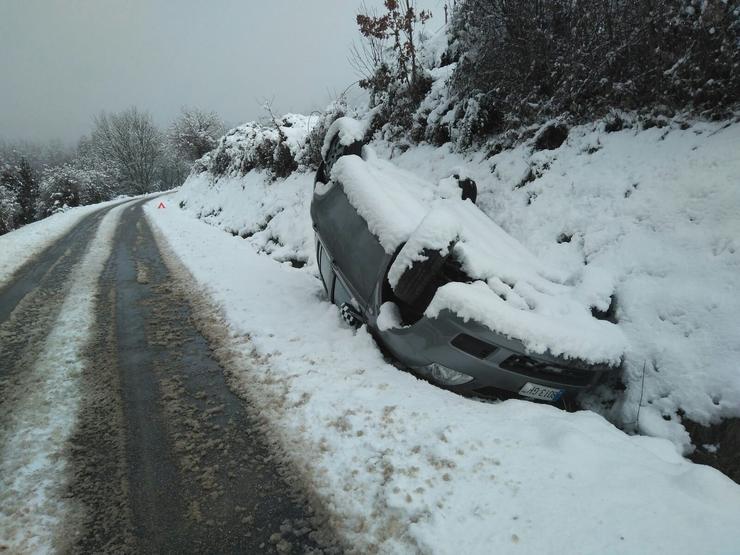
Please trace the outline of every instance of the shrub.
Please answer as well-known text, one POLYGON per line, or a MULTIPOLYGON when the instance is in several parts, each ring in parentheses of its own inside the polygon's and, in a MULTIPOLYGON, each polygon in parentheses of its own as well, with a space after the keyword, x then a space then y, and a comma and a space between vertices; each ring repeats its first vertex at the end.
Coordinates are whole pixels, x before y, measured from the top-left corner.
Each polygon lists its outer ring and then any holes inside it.
POLYGON ((270 123, 258 122, 249 122, 229 131, 220 139, 217 148, 195 163, 192 171, 198 174, 208 170, 217 178, 227 175, 241 176, 253 170, 262 170, 267 172, 272 179, 285 178, 298 169, 305 158, 306 143, 310 128, 310 118, 300 115, 288 114, 280 118, 270 117, 270 123))
POLYGON ((325 111, 318 115, 318 120, 312 127, 306 138, 305 143, 300 160, 301 165, 314 170, 318 169, 321 160, 321 151, 326 133, 334 121, 339 118, 347 115, 347 105, 344 97, 339 97, 336 101, 329 105, 325 111))
POLYGON ((111 178, 106 174, 97 170, 83 169, 66 164, 65 165, 48 169, 44 172, 40 187, 40 195, 37 207, 37 212, 40 217, 46 217, 67 208, 96 203, 108 200, 113 197, 113 188, 111 184, 111 178))
MULTIPOLYGON (((736 2, 692 0, 625 0, 617 2, 510 0, 464 0, 457 3, 449 32, 450 45, 444 60, 458 60, 450 82, 451 94, 455 102, 466 106, 463 115, 455 120, 459 142, 468 143, 502 130, 538 122, 565 114, 576 120, 595 119, 615 110, 650 111, 659 106, 667 117, 679 111, 689 111, 709 117, 726 117, 736 108, 740 99, 740 9, 736 2)), ((618 118, 612 118, 609 129, 619 128, 618 118)))

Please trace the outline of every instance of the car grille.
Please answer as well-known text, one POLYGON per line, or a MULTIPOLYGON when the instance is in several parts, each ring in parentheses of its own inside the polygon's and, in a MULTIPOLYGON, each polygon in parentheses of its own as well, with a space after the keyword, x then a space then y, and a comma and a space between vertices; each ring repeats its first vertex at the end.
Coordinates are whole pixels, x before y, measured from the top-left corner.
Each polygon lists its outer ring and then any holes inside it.
POLYGON ((473 356, 480 359, 484 359, 497 350, 496 347, 469 335, 465 334, 459 334, 450 342, 454 347, 473 356))
POLYGON ((596 372, 592 371, 579 369, 544 363, 522 355, 515 355, 509 357, 500 364, 502 368, 508 370, 534 378, 564 384, 576 386, 584 386, 589 384, 592 380, 596 372))

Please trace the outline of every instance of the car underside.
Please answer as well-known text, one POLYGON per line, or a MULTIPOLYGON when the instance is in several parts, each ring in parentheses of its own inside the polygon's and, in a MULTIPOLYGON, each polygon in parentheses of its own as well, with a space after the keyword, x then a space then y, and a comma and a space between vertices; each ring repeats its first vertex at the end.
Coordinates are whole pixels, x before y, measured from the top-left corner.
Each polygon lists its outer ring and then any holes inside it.
MULTIPOLYGON (((425 248, 412 255, 400 273, 393 265, 404 256, 403 250, 412 244, 411 237, 391 251, 370 228, 369 220, 362 216, 350 198, 341 177, 332 174, 332 167, 344 157, 360 157, 363 146, 358 140, 342 145, 337 136, 328 142, 323 165, 317 173, 311 213, 316 239, 316 254, 321 277, 331 302, 340 307, 344 319, 351 325, 366 325, 383 350, 403 366, 440 385, 459 392, 485 396, 499 396, 504 392, 544 401, 553 402, 592 387, 618 368, 617 364, 587 362, 574 357, 555 356, 548 350, 535 352, 514 336, 496 331, 474 319, 462 317, 453 310, 443 309, 432 315, 428 309, 442 287, 454 284, 469 285, 477 281, 466 272, 456 253, 454 241, 435 249, 425 248)), ((453 176, 459 184, 460 200, 471 204, 475 199, 475 185, 471 180, 453 176)))

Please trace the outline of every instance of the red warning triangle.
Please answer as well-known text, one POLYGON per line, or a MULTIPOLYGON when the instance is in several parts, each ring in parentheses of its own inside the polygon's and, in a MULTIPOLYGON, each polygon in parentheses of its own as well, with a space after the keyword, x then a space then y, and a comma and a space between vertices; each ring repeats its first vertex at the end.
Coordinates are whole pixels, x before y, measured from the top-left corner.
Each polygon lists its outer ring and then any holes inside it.
POLYGON ((158 206, 158 209, 161 209, 166 208, 166 207, 164 203, 165 202, 160 202, 158 206))

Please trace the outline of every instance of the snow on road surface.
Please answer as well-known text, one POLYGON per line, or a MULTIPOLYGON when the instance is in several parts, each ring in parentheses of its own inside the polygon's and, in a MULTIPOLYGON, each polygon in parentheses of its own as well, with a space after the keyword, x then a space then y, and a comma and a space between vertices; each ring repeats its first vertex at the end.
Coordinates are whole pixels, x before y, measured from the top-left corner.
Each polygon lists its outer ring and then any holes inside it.
POLYGON ((0 288, 4 285, 13 274, 17 270, 26 262, 54 243, 71 230, 85 217, 106 206, 120 202, 119 199, 97 204, 71 208, 20 228, 4 235, 0 236, 0 288))
MULTIPOLYGON (((69 278, 71 285, 58 317, 33 365, 23 377, 24 393, 4 417, 5 423, 0 441, 0 543, 12 553, 48 553, 60 551, 65 542, 65 517, 70 509, 68 501, 63 498, 67 477, 66 443, 74 429, 80 400, 79 380, 85 365, 83 353, 93 330, 95 294, 99 276, 111 251, 113 237, 123 206, 112 208, 103 219, 93 241, 69 278)), ((91 210, 62 214, 45 228, 50 238, 58 237, 87 213, 93 211, 91 210)), ((41 237, 40 231, 34 230, 29 235, 21 234, 19 244, 31 245, 30 237, 41 237)), ((41 244, 37 238, 33 244, 41 244)), ((14 233, 9 237, 20 237, 14 233)))
POLYGON ((321 284, 312 273, 255 253, 250 243, 197 220, 180 209, 159 210, 151 202, 144 208, 161 241, 192 274, 194 289, 203 290, 221 311, 229 333, 222 353, 230 352, 227 363, 246 393, 261 410, 295 464, 335 516, 337 528, 359 553, 376 549, 384 553, 611 553, 732 554, 740 543, 740 487, 719 472, 684 460, 669 440, 627 435, 593 412, 568 413, 550 406, 515 400, 492 404, 463 398, 425 383, 387 364, 365 330, 354 331, 342 325, 336 308, 327 302, 321 284))

